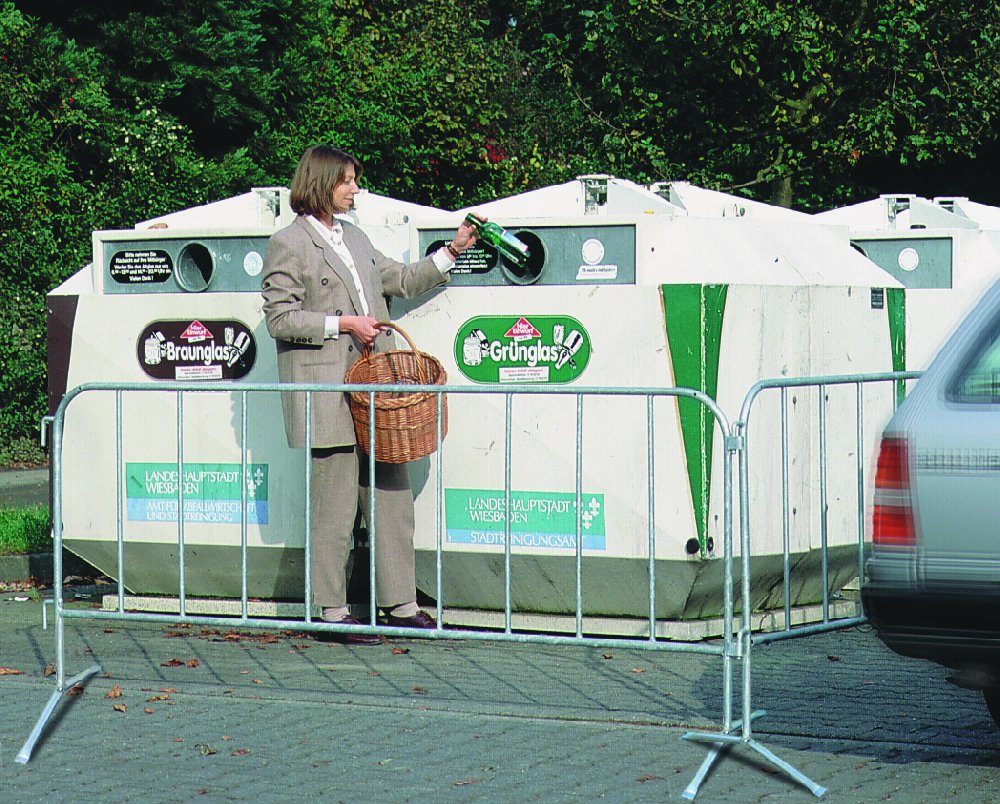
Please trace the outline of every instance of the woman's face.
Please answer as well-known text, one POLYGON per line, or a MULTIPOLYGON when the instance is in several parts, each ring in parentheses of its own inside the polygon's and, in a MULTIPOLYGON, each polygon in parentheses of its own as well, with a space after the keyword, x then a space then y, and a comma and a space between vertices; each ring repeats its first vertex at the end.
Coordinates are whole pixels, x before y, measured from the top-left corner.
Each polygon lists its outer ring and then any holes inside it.
POLYGON ((343 181, 335 186, 332 192, 332 199, 335 213, 342 213, 350 210, 353 205, 355 194, 359 192, 359 188, 356 182, 355 169, 353 165, 348 165, 345 170, 343 177, 343 181))

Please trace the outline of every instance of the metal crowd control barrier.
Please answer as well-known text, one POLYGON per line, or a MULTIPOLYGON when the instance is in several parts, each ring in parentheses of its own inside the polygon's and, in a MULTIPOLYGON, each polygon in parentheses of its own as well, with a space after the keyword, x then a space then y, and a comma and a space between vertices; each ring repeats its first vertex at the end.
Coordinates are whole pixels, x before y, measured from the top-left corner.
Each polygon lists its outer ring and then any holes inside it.
MULTIPOLYGON (((64 628, 67 619, 83 619, 197 624, 205 626, 241 626, 318 631, 346 631, 345 626, 314 620, 311 611, 311 553, 308 494, 306 499, 304 620, 251 617, 248 610, 247 559, 247 395, 295 390, 305 392, 307 423, 313 394, 334 391, 369 391, 370 417, 374 420, 375 392, 404 390, 404 385, 307 385, 171 382, 158 384, 88 383, 67 392, 52 421, 51 457, 53 490, 54 608, 56 635, 56 689, 15 761, 26 763, 60 698, 70 687, 84 683, 102 670, 98 664, 67 680, 64 651, 64 628), (178 483, 177 533, 179 613, 160 614, 125 610, 124 583, 118 583, 118 609, 109 611, 65 607, 62 568, 63 538, 63 428, 67 408, 83 393, 112 392, 115 399, 115 445, 117 480, 117 578, 125 577, 123 503, 123 394, 171 393, 176 397, 178 478, 183 476, 184 457, 183 428, 185 394, 237 394, 240 399, 242 498, 240 549, 241 595, 239 616, 225 617, 189 614, 185 584, 184 484, 178 483)), ((391 636, 577 645, 600 647, 627 647, 717 655, 723 662, 723 720, 720 734, 704 733, 700 739, 727 739, 741 724, 732 720, 733 663, 739 652, 733 633, 732 466, 737 447, 728 421, 713 399, 695 390, 683 388, 565 388, 511 386, 467 387, 410 385, 405 390, 436 393, 504 395, 505 405, 505 504, 509 511, 511 500, 512 408, 515 397, 533 394, 571 396, 576 398, 576 630, 573 636, 515 632, 512 627, 510 518, 506 518, 504 537, 504 631, 449 630, 443 626, 442 541, 443 484, 441 475, 448 445, 442 443, 441 405, 438 414, 438 446, 441 459, 437 461, 436 548, 437 595, 436 629, 419 630, 376 625, 374 554, 378 545, 373 501, 369 514, 370 562, 370 622, 361 631, 391 636), (654 427, 654 400, 659 397, 687 397, 698 401, 711 412, 725 440, 723 560, 725 564, 723 597, 724 631, 721 642, 712 644, 669 641, 656 636, 655 595, 656 573, 653 437, 654 427), (582 522, 583 400, 592 396, 620 396, 645 397, 646 415, 649 574, 649 627, 646 636, 608 639, 583 635, 584 592, 582 580, 582 522)), ((303 450, 307 485, 310 473, 310 452, 303 450)), ((369 482, 374 490, 374 463, 370 464, 369 482)), ((311 433, 307 431, 305 443, 311 443, 311 433)))
POLYGON ((855 465, 857 498, 856 531, 858 578, 863 576, 865 519, 865 489, 871 487, 865 476, 865 386, 890 384, 889 408, 879 424, 885 422, 901 397, 905 381, 919 378, 922 372, 889 372, 877 374, 772 379, 757 382, 746 395, 739 419, 733 424, 739 452, 739 469, 742 626, 737 637, 742 673, 742 716, 735 727, 741 730, 740 736, 684 735, 688 738, 717 743, 693 783, 685 792, 686 798, 693 798, 699 783, 724 748, 736 742, 743 742, 820 797, 826 790, 776 757, 753 738, 751 722, 764 715, 764 711, 752 711, 752 645, 809 635, 865 623, 864 615, 834 618, 830 615, 827 475, 828 463, 827 437, 828 387, 833 386, 855 386, 855 465), (780 394, 780 434, 782 517, 784 627, 778 630, 753 634, 750 585, 750 559, 752 546, 750 492, 756 483, 749 478, 749 454, 750 414, 759 395, 766 390, 778 390, 780 394), (821 548, 822 622, 792 625, 791 600, 788 405, 787 393, 790 388, 816 389, 818 395, 817 412, 818 438, 819 512, 821 548))

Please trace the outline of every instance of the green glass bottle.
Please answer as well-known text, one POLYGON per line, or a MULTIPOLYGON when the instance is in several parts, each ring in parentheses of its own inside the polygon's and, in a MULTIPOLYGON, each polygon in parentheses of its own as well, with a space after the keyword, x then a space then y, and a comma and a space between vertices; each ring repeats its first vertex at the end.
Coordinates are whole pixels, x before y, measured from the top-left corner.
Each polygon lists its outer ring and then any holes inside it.
POLYGON ((515 236, 497 224, 491 221, 484 221, 472 213, 468 213, 465 221, 476 228, 478 238, 484 243, 494 248, 504 257, 519 267, 524 267, 530 255, 528 247, 515 236))

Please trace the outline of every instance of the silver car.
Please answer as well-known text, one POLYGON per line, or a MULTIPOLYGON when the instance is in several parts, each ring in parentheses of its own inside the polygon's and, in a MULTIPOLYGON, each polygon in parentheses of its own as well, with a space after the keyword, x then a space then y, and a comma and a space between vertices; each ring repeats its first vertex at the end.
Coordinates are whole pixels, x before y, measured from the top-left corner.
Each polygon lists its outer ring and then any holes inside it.
POLYGON ((861 586, 864 609, 882 641, 899 654, 928 659, 956 669, 950 680, 962 687, 981 689, 993 719, 1000 725, 1000 283, 991 288, 957 329, 889 421, 883 433, 875 480, 872 545, 861 586))

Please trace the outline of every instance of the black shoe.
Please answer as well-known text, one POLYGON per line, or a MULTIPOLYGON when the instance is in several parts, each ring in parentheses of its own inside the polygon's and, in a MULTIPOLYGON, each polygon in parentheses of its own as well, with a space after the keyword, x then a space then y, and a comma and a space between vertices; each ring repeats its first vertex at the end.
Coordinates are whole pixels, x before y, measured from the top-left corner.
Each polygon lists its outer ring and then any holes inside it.
POLYGON ((416 614, 410 617, 397 617, 389 613, 385 619, 385 624, 394 627, 414 628, 423 629, 437 629, 436 620, 422 610, 418 610, 416 614))
MULTIPOLYGON (((362 646, 383 644, 387 641, 385 637, 379 634, 324 631, 318 631, 313 633, 315 639, 320 642, 362 646)), ((361 626, 365 625, 348 614, 336 624, 361 626)))

